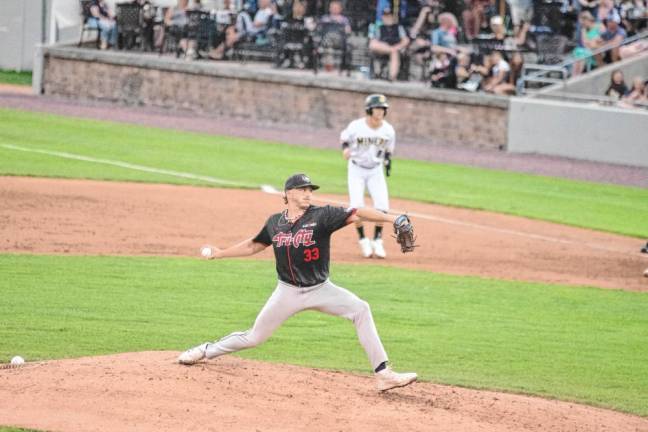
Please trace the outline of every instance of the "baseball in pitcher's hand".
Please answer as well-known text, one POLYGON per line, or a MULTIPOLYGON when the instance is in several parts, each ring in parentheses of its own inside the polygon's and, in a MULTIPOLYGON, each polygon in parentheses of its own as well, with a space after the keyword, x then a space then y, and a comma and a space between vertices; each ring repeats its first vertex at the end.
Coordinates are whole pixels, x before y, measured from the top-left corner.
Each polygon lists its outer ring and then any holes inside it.
POLYGON ((206 245, 202 247, 201 248, 200 252, 201 254, 202 258, 211 260, 214 259, 219 258, 223 255, 221 255, 222 251, 221 249, 215 246, 210 245, 206 245))
POLYGON ((344 160, 349 160, 351 155, 351 150, 349 148, 345 148, 343 151, 343 157, 346 159, 344 160))

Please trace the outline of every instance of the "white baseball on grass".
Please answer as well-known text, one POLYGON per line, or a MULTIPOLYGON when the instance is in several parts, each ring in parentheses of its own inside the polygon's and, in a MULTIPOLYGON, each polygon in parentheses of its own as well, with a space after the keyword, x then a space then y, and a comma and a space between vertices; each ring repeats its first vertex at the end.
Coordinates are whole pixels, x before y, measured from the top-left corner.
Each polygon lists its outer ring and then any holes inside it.
POLYGON ((209 257, 212 255, 212 251, 211 247, 205 246, 204 245, 201 249, 201 255, 204 257, 209 257))
POLYGON ((14 365, 21 365, 25 363, 25 360, 20 356, 14 356, 11 360, 11 364, 14 365))

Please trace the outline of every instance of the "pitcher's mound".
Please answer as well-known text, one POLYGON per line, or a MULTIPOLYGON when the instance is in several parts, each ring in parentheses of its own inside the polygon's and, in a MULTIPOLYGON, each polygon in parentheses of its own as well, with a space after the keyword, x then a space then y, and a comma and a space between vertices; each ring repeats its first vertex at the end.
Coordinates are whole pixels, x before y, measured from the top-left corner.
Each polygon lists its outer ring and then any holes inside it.
POLYGON ((12 369, 0 369, 0 423, 52 431, 153 431, 157 432, 198 431, 306 431, 310 432, 353 431, 499 431, 648 431, 648 419, 575 404, 516 395, 463 389, 418 382, 408 387, 380 394, 374 391, 371 377, 284 365, 270 364, 228 356, 188 367, 175 364, 176 352, 144 352, 35 363, 12 369))

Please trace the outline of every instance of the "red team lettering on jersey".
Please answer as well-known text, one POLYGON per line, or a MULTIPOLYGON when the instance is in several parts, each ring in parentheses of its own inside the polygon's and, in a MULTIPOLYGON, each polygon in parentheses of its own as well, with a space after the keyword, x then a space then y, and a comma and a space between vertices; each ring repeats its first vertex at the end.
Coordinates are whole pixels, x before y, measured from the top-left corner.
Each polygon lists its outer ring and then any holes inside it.
POLYGON ((294 248, 298 248, 301 244, 307 247, 316 244, 316 242, 312 240, 313 230, 307 229, 302 228, 295 233, 289 232, 280 232, 276 234, 271 240, 276 243, 278 248, 279 247, 292 245, 294 248))

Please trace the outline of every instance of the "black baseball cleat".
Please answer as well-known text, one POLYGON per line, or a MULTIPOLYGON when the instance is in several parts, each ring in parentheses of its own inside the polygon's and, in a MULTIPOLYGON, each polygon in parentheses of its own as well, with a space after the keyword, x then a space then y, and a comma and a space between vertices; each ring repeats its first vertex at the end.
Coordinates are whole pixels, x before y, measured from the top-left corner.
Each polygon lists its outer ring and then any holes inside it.
POLYGON ((647 253, 648 255, 648 241, 646 244, 641 250, 642 253, 647 253))

